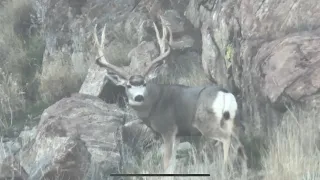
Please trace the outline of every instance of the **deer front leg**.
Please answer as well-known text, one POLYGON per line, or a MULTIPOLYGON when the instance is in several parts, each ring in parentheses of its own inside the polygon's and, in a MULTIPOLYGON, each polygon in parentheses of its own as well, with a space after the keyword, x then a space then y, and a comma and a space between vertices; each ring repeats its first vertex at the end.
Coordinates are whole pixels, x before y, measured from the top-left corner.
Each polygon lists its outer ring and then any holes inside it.
POLYGON ((175 155, 176 147, 175 149, 176 134, 176 130, 172 131, 162 134, 162 136, 164 143, 164 148, 163 165, 165 173, 173 173, 175 165, 175 155))

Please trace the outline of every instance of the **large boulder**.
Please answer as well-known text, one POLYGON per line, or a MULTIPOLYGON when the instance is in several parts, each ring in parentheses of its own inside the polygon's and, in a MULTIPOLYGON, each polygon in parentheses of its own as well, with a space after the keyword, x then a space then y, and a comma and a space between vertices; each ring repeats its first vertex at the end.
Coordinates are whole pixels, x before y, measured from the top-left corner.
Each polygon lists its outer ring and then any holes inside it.
POLYGON ((123 166, 128 167, 125 157, 141 157, 145 149, 150 147, 151 142, 154 140, 154 134, 145 125, 141 123, 133 112, 130 112, 131 109, 124 110, 113 104, 108 104, 99 98, 94 96, 77 93, 69 97, 64 98, 52 105, 43 112, 41 119, 36 129, 22 132, 19 141, 24 146, 17 155, 20 160, 21 165, 29 176, 30 179, 40 179, 58 177, 62 178, 81 179, 89 179, 87 178, 101 179, 110 178, 109 175, 121 171, 123 166), (127 151, 122 150, 127 146, 127 151), (122 154, 129 152, 133 154, 122 154))
POLYGON ((19 156, 21 157, 20 164, 25 170, 29 176, 29 180, 48 179, 54 179, 56 178, 65 180, 70 179, 83 179, 88 172, 90 161, 91 156, 87 149, 86 145, 80 138, 74 137, 66 137, 63 127, 60 127, 53 124, 47 125, 48 131, 38 133, 36 138, 33 143, 26 147, 20 152, 19 156))
POLYGON ((278 124, 282 114, 288 107, 301 105, 304 107, 318 107, 320 101, 319 97, 320 81, 319 73, 320 69, 319 53, 319 33, 315 32, 304 32, 306 33, 291 34, 273 41, 263 43, 256 48, 256 44, 249 41, 245 41, 242 49, 243 63, 242 68, 248 69, 242 72, 242 77, 238 82, 242 91, 243 101, 243 116, 248 117, 252 117, 252 119, 248 119, 248 127, 267 130, 268 128, 278 124))
POLYGON ((87 176, 94 177, 104 177, 113 172, 117 172, 120 161, 120 155, 118 149, 117 137, 122 137, 117 134, 119 127, 123 122, 125 113, 114 105, 108 105, 97 97, 80 94, 75 94, 70 97, 64 98, 54 104, 45 110, 41 116, 41 120, 37 128, 37 134, 34 140, 24 147, 19 156, 21 157, 21 164, 32 179, 50 178, 54 176, 59 176, 64 175, 64 177, 74 179, 83 179, 87 176), (93 172, 91 167, 95 167, 93 172))
POLYGON ((259 76, 261 80, 260 87, 264 96, 268 97, 271 103, 281 103, 281 98, 289 98, 296 102, 301 102, 313 104, 316 103, 317 97, 311 100, 310 96, 316 95, 320 87, 320 54, 318 53, 320 50, 320 33, 314 32, 304 32, 306 33, 292 34, 262 45, 255 57, 258 61, 253 62, 253 65, 259 67, 259 76))
POLYGON ((23 147, 33 140, 35 138, 36 128, 28 129, 27 127, 20 133, 19 137, 13 139, 9 139, 3 140, 5 139, 1 138, 0 147, 0 180, 14 179, 25 180, 28 178, 28 175, 20 163, 20 158, 14 155, 18 154, 22 147, 23 147))

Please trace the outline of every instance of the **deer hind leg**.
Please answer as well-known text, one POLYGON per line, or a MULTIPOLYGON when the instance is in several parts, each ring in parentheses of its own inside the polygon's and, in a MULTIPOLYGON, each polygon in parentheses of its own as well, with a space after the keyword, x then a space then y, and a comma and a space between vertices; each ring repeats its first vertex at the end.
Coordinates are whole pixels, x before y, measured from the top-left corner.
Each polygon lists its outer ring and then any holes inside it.
POLYGON ((230 148, 231 138, 231 134, 227 134, 229 133, 220 128, 218 128, 214 130, 210 133, 207 133, 206 137, 207 136, 212 139, 215 140, 222 142, 223 148, 223 159, 224 165, 226 165, 228 161, 229 150, 230 148))
POLYGON ((243 179, 246 179, 247 175, 247 160, 248 160, 244 146, 240 140, 238 134, 237 134, 233 132, 232 136, 234 141, 232 141, 233 146, 235 151, 236 151, 235 154, 234 159, 235 157, 238 161, 236 162, 241 163, 237 165, 240 165, 241 174, 243 177, 243 179))
POLYGON ((224 161, 223 165, 225 166, 227 163, 228 159, 229 151, 231 140, 231 132, 229 132, 223 128, 218 125, 212 124, 212 122, 210 123, 204 123, 207 121, 203 121, 203 119, 200 121, 198 121, 194 123, 194 127, 196 127, 202 134, 208 138, 213 139, 211 140, 216 140, 222 143, 223 145, 223 161, 224 161))

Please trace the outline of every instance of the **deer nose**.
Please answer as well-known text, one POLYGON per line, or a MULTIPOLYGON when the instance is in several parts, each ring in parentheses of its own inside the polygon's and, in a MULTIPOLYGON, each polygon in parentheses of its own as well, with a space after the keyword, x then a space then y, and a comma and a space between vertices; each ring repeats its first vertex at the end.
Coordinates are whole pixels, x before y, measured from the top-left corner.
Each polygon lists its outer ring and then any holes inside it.
POLYGON ((142 102, 144 99, 145 98, 141 95, 137 95, 134 99, 134 101, 138 102, 142 102))

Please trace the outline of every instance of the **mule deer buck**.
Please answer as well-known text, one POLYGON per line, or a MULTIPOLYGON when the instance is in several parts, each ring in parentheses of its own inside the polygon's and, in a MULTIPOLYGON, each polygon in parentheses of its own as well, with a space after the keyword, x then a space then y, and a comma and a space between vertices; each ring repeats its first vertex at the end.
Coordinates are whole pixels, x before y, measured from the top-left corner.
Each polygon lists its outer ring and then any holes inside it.
MULTIPOLYGON (((156 34, 157 41, 160 48, 160 55, 151 62, 142 75, 129 75, 119 67, 113 65, 108 62, 103 53, 105 34, 105 25, 101 36, 101 42, 99 42, 96 30, 96 26, 94 32, 94 38, 98 48, 99 58, 95 61, 99 66, 107 68, 109 70, 107 77, 117 85, 124 86, 126 94, 128 98, 128 103, 135 111, 140 119, 150 128, 154 131, 160 134, 164 142, 164 148, 163 165, 166 173, 169 170, 170 160, 175 160, 175 142, 179 141, 179 135, 202 135, 222 143, 223 151, 224 167, 227 162, 230 144, 232 135, 241 144, 237 136, 233 131, 234 121, 237 109, 237 103, 234 95, 215 85, 196 87, 192 87, 181 85, 173 85, 152 83, 147 81, 147 75, 170 54, 172 41, 172 33, 171 29, 163 24, 163 20, 161 17, 162 29, 162 37, 160 37, 159 30, 155 22, 153 24, 156 34), (166 40, 167 36, 169 36, 169 40, 166 40)), ((244 159, 247 160, 243 149, 242 149, 244 159)))

